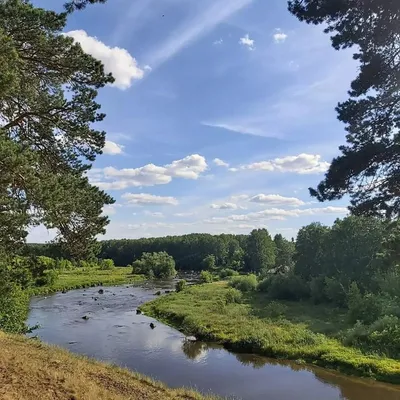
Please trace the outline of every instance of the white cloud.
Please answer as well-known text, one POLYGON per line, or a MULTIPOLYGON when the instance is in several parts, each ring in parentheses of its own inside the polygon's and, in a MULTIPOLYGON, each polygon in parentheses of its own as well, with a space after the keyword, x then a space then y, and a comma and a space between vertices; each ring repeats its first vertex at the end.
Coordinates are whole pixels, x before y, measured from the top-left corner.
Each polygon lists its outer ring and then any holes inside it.
POLYGON ((115 215, 117 211, 117 207, 118 208, 122 205, 118 204, 113 204, 109 205, 105 205, 103 208, 103 215, 109 215, 107 216, 115 215))
POLYGON ((316 174, 325 172, 329 167, 329 163, 321 160, 321 156, 319 155, 307 154, 303 153, 296 156, 288 156, 265 161, 258 162, 241 166, 239 170, 253 170, 275 172, 286 172, 300 174, 316 174))
POLYGON ((123 153, 123 150, 124 146, 116 143, 115 142, 106 140, 105 142, 105 146, 103 148, 103 152, 104 154, 113 155, 117 155, 123 153))
POLYGON ((280 29, 276 29, 276 31, 273 35, 273 40, 274 38, 275 43, 278 43, 277 44, 285 42, 288 36, 286 33, 285 33, 280 29))
POLYGON ((125 201, 126 199, 127 204, 142 205, 178 205, 179 203, 177 199, 173 197, 165 196, 167 197, 153 195, 144 193, 136 194, 126 193, 121 196, 125 201))
POLYGON ((150 65, 146 65, 142 68, 146 71, 151 72, 152 71, 152 67, 150 65))
POLYGON ((173 178, 178 178, 195 180, 199 178, 203 172, 207 170, 208 166, 204 157, 197 154, 194 154, 179 160, 176 160, 169 164, 163 166, 159 166, 152 164, 148 164, 142 167, 134 168, 128 168, 118 169, 114 167, 108 167, 100 169, 91 170, 88 174, 89 178, 93 184, 104 190, 118 190, 125 189, 129 187, 135 187, 161 185, 170 183, 173 178))
POLYGON ((252 39, 250 39, 249 34, 244 35, 246 36, 240 38, 239 43, 240 44, 247 47, 250 50, 254 50, 255 41, 252 39))
POLYGON ((66 35, 74 39, 74 41, 79 43, 84 51, 102 62, 106 73, 112 73, 115 79, 113 86, 123 90, 129 88, 134 80, 143 78, 144 72, 138 65, 136 59, 131 56, 129 52, 125 49, 117 47, 109 47, 95 37, 90 36, 83 30, 74 30, 66 33, 66 35))
POLYGON ((241 9, 250 4, 254 0, 231 0, 228 2, 225 0, 215 0, 208 3, 208 6, 201 7, 199 12, 193 14, 193 18, 188 19, 169 36, 159 48, 144 57, 153 68, 157 67, 168 60, 197 39, 211 31, 215 27, 241 9))
POLYGON ((181 218, 189 217, 194 215, 196 213, 191 212, 187 212, 185 213, 177 213, 173 214, 173 216, 181 218))
POLYGON ((297 198, 291 197, 285 197, 280 195, 274 194, 267 195, 265 194, 258 194, 258 195, 251 197, 249 201, 251 202, 263 204, 268 204, 272 206, 280 206, 278 205, 285 206, 296 207, 304 205, 306 203, 301 200, 297 198))
POLYGON ((239 195, 235 195, 231 196, 231 200, 235 202, 240 201, 246 200, 249 199, 250 196, 246 194, 243 194, 239 195))
POLYGON ((215 165, 223 167, 229 167, 229 164, 218 158, 215 158, 213 161, 215 165))
POLYGON ((153 217, 156 218, 163 218, 164 216, 165 215, 161 212, 152 212, 147 210, 143 213, 147 216, 153 217))
POLYGON ((262 211, 243 214, 236 214, 225 217, 213 217, 205 220, 204 223, 211 224, 223 224, 235 222, 252 222, 256 221, 258 222, 270 220, 285 220, 289 218, 296 218, 302 216, 308 216, 328 214, 335 214, 339 215, 348 213, 348 209, 344 207, 331 207, 300 209, 288 210, 276 208, 270 208, 262 211))
POLYGON ((223 43, 223 39, 221 38, 219 39, 214 41, 213 44, 214 45, 222 45, 223 43))
POLYGON ((211 203, 210 208, 214 209, 218 209, 223 210, 230 209, 235 210, 239 208, 239 206, 233 203, 232 203, 226 202, 228 203, 218 204, 212 204, 211 203))

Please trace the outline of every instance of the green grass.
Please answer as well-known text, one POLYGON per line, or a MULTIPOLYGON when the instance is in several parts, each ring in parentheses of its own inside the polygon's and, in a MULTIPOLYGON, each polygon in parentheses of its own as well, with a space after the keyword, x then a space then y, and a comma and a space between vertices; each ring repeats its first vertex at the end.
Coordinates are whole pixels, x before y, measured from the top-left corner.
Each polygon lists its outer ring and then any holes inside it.
POLYGON ((103 270, 91 268, 76 269, 69 271, 64 271, 58 276, 56 281, 53 285, 34 288, 30 290, 32 295, 46 294, 59 291, 76 289, 94 286, 111 286, 137 282, 145 280, 144 275, 132 275, 132 268, 128 267, 118 267, 111 270, 103 270))
POLYGON ((174 326, 188 334, 194 335, 200 339, 219 342, 229 349, 242 352, 248 352, 276 358, 295 360, 333 369, 348 374, 368 377, 387 382, 400 383, 400 362, 392 359, 364 354, 359 350, 342 345, 339 341, 320 332, 333 335, 346 325, 342 313, 325 307, 313 307, 309 304, 272 302, 263 295, 256 293, 246 295, 241 304, 226 304, 226 294, 229 289, 224 282, 190 287, 179 293, 175 293, 152 301, 141 307, 144 312, 174 326))

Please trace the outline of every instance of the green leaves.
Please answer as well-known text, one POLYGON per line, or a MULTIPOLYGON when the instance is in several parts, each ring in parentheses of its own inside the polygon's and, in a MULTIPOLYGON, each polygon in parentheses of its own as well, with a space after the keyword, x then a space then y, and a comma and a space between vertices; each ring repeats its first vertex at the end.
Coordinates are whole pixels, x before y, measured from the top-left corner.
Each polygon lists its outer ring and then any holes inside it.
POLYGON ((336 1, 324 0, 289 0, 289 10, 301 20, 316 24, 326 23, 327 27, 324 32, 332 34, 332 44, 335 49, 355 47, 353 58, 360 62, 359 74, 351 85, 350 98, 337 106, 338 119, 346 125, 347 137, 347 145, 340 147, 342 154, 333 160, 324 180, 314 189, 310 189, 310 193, 321 201, 338 199, 349 193, 351 200, 351 211, 358 215, 377 215, 396 220, 400 215, 400 180, 399 176, 400 154, 400 54, 399 50, 400 30, 400 3, 396 1, 376 0, 362 0, 336 1))
MULTIPOLYGON (((100 105, 95 101, 98 89, 113 81, 112 76, 105 74, 102 64, 83 51, 79 44, 75 44, 72 39, 62 34, 67 21, 67 14, 37 8, 28 2, 20 0, 7 0, 0 3, 0 121, 0 250, 13 251, 24 241, 28 227, 41 224, 58 231, 58 238, 72 258, 84 258, 92 256, 95 245, 95 236, 103 232, 108 221, 107 217, 101 215, 103 205, 112 203, 113 199, 89 183, 85 173, 91 166, 97 155, 101 153, 105 140, 105 133, 94 129, 93 124, 103 120, 105 114, 99 113, 100 105)), ((84 2, 74 2, 74 7, 82 7, 84 2)))

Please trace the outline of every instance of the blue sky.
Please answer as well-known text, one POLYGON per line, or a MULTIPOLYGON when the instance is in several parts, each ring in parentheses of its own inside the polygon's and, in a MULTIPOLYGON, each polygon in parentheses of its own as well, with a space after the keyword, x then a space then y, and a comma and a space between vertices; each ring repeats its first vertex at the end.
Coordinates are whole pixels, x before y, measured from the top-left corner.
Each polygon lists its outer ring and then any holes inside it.
MULTIPOLYGON (((344 100, 351 81, 356 75, 357 67, 349 52, 334 50, 321 28, 301 23, 287 11, 285 0, 132 0, 110 0, 104 5, 89 6, 85 11, 73 14, 65 32, 81 44, 85 51, 102 60, 107 72, 114 73, 115 85, 102 89, 98 99, 107 117, 99 127, 108 133, 106 146, 90 174, 91 181, 111 194, 117 203, 104 209, 111 219, 105 238, 131 238, 200 232, 221 233, 249 233, 253 228, 266 227, 273 234, 280 232, 287 237, 295 236, 300 227, 314 221, 330 224, 337 218, 346 215, 346 200, 319 204, 309 196, 307 188, 317 185, 345 137, 344 126, 336 120, 334 108, 338 102, 344 100)), ((50 240, 54 234, 39 226, 31 231, 29 241, 50 240)), ((34 3, 47 8, 61 8, 63 1, 40 0, 34 3)))

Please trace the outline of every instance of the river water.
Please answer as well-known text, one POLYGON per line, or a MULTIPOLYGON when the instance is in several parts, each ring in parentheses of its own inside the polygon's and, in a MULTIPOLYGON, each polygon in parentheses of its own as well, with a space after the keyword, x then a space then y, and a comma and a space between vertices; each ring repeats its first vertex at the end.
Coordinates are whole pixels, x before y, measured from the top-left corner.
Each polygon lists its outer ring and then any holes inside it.
POLYGON ((400 387, 376 383, 368 380, 350 378, 321 369, 273 360, 253 355, 231 353, 217 345, 200 342, 188 342, 183 334, 146 316, 136 314, 136 307, 153 298, 156 291, 170 289, 171 282, 155 284, 147 283, 140 286, 125 286, 104 288, 104 294, 98 294, 99 288, 76 290, 44 297, 34 297, 31 302, 31 310, 28 321, 29 325, 41 324, 35 332, 43 341, 61 346, 71 351, 132 369, 161 381, 172 387, 192 387, 204 393, 213 393, 233 399, 256 400, 374 400, 378 399, 391 400, 400 400, 400 387), (150 321, 156 325, 155 329, 149 328, 150 321), (81 319, 88 315, 88 320, 81 319))

